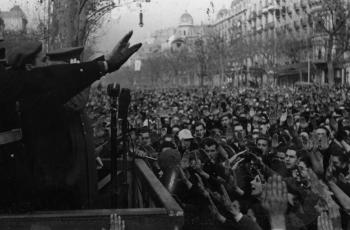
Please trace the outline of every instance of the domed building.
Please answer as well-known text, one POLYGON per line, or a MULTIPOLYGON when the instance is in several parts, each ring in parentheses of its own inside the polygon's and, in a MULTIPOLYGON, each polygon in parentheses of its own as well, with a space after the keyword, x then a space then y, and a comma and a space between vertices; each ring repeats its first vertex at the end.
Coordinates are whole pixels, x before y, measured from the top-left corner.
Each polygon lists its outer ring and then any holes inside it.
POLYGON ((28 21, 26 16, 22 9, 17 5, 16 5, 8 11, 1 11, 0 9, 0 16, 3 20, 5 25, 5 30, 18 31, 26 31, 26 29, 28 21))
POLYGON ((179 26, 178 26, 176 35, 178 36, 176 37, 190 37, 194 35, 193 31, 194 23, 193 17, 186 11, 180 18, 179 26))
POLYGON ((185 12, 180 18, 180 21, 179 26, 192 26, 194 25, 194 21, 192 16, 186 11, 185 12))

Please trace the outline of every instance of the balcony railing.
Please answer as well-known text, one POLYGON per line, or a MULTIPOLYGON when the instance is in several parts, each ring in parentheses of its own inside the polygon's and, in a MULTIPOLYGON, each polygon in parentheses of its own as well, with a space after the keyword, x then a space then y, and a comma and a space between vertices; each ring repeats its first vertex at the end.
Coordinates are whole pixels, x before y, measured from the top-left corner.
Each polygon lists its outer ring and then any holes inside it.
POLYGON ((286 24, 285 27, 286 30, 288 31, 292 31, 292 26, 290 24, 286 24))
POLYGON ((287 10, 285 6, 283 6, 282 5, 281 12, 282 17, 285 17, 286 16, 287 10))
POLYGON ((262 9, 258 9, 260 10, 257 10, 257 15, 260 19, 262 16, 262 9))
POLYGON ((294 26, 297 31, 300 27, 299 21, 294 21, 294 26))
POLYGON ((300 18, 300 24, 303 26, 301 27, 305 27, 303 28, 307 27, 307 19, 306 18, 302 18, 301 20, 300 18))
MULTIPOLYGON (((183 224, 183 211, 173 197, 165 188, 144 161, 140 159, 136 159, 134 164, 130 162, 130 174, 135 174, 135 178, 131 181, 130 185, 134 188, 128 195, 131 200, 129 209, 105 209, 83 210, 56 211, 38 212, 34 212, 29 214, 17 215, 0 215, 0 229, 65 229, 88 230, 93 230, 110 229, 110 215, 117 214, 125 220, 126 225, 128 230, 155 230, 159 225, 163 229, 169 230, 180 229, 183 224)), ((105 197, 101 197, 101 203, 109 202, 109 198, 105 201, 105 197)))
POLYGON ((274 22, 271 22, 267 23, 266 27, 269 29, 274 29, 275 25, 275 23, 274 22))
POLYGON ((300 4, 296 2, 295 4, 294 2, 294 8, 296 12, 299 12, 300 8, 300 4))
POLYGON ((256 19, 257 15, 257 13, 254 9, 251 13, 251 17, 253 20, 256 19))
POLYGON ((300 0, 300 5, 302 9, 303 7, 304 11, 307 7, 307 4, 311 2, 307 0, 300 0))

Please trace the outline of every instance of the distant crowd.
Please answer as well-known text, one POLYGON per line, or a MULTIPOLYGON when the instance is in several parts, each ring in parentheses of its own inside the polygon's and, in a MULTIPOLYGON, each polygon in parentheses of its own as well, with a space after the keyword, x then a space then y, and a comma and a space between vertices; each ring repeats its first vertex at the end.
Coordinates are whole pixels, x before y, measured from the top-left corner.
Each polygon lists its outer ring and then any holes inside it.
MULTIPOLYGON (((213 88, 138 90, 133 93, 128 117, 131 143, 129 155, 145 158, 151 168, 185 211, 185 222, 184 229, 242 229, 246 230, 293 229, 316 229, 320 230, 347 229, 350 211, 350 92, 348 88, 330 88, 326 86, 306 85, 289 88, 266 88, 262 89, 242 88, 213 88)), ((100 87, 92 90, 88 110, 92 120, 97 148, 109 141, 110 134, 109 130, 110 120, 109 99, 104 89, 100 87)), ((101 151, 101 155, 110 153, 101 151)))

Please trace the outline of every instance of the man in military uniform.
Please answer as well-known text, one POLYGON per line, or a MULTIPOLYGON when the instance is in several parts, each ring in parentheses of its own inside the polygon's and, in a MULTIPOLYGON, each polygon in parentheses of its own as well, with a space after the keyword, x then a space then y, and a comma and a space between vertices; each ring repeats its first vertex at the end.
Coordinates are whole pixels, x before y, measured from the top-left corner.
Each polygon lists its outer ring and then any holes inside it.
POLYGON ((35 203, 37 209, 56 209, 55 205, 59 204, 61 209, 71 208, 69 199, 73 199, 76 197, 65 197, 68 193, 59 185, 66 183, 66 179, 62 172, 71 169, 72 165, 59 159, 66 156, 64 145, 60 140, 52 140, 48 143, 43 142, 48 139, 43 137, 52 132, 60 122, 55 122, 55 112, 58 106, 62 106, 72 98, 107 73, 115 72, 141 47, 141 43, 130 47, 129 41, 132 35, 132 31, 123 38, 113 50, 106 61, 95 61, 78 64, 72 64, 48 66, 26 70, 22 67, 28 63, 28 55, 24 52, 19 52, 11 56, 14 61, 9 63, 10 67, 0 72, 0 105, 12 102, 20 101, 20 108, 22 120, 23 140, 26 150, 26 154, 22 159, 26 159, 26 166, 30 166, 26 175, 30 178, 31 189, 25 190, 40 198, 35 203), (51 202, 50 199, 56 199, 51 202))
MULTIPOLYGON (((17 98, 19 100, 19 95, 16 90, 17 90, 16 79, 11 78, 11 75, 7 75, 7 70, 6 49, 2 46, 0 49, 0 90, 1 94, 0 105, 1 110, 0 117, 0 181, 2 188, 0 191, 0 212, 4 212, 7 213, 20 211, 24 209, 28 209, 28 202, 30 195, 30 183, 28 180, 28 167, 26 167, 26 156, 24 147, 22 142, 22 131, 20 123, 17 98), (11 98, 8 96, 15 96, 11 98)), ((26 50, 26 55, 35 52, 33 49, 26 50)), ((0 43, 4 40, 0 31, 0 43)))
MULTIPOLYGON (((51 185, 41 189, 40 201, 42 208, 69 209, 94 208, 93 204, 96 199, 97 191, 97 176, 92 127, 85 111, 85 106, 88 100, 89 94, 89 87, 76 95, 63 105, 59 105, 51 109, 48 118, 44 118, 50 127, 50 133, 40 136, 41 139, 40 144, 42 148, 40 153, 50 152, 50 158, 41 157, 37 163, 38 168, 47 174, 55 175, 53 180, 46 183, 51 185), (65 202, 55 196, 59 194, 64 197, 65 202), (51 146, 60 146, 54 149, 51 146)), ((75 47, 73 48, 58 49, 46 54, 46 65, 52 65, 72 63, 78 63, 84 47, 75 47)))

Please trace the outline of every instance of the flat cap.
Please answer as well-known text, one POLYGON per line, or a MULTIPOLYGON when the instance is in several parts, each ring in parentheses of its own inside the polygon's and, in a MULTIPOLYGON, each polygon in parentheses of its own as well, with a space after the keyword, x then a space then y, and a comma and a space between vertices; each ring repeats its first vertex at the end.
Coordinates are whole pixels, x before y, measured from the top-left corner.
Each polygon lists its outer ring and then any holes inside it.
POLYGON ((71 59, 75 59, 73 58, 79 59, 84 49, 84 47, 69 47, 71 48, 66 48, 55 50, 52 51, 47 53, 46 56, 52 61, 63 61, 69 63, 71 59))

